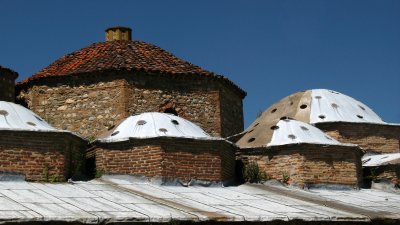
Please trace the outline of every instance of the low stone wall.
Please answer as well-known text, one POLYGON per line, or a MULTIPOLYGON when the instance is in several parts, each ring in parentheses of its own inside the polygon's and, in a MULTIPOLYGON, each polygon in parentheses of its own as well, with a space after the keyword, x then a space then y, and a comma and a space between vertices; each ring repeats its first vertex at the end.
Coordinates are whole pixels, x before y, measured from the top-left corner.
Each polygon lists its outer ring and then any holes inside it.
POLYGON ((95 143, 95 147, 96 167, 99 172, 109 174, 124 174, 152 176, 157 176, 167 178, 177 178, 186 182, 192 179, 207 181, 226 181, 234 178, 235 174, 235 146, 221 140, 201 140, 177 138, 158 137, 160 138, 140 139, 132 139, 127 141, 112 143, 95 143))
POLYGON ((84 168, 85 159, 84 155, 86 144, 83 140, 69 133, 41 132, 17 131, 0 131, 0 173, 11 173, 25 175, 26 180, 33 181, 64 181, 74 175, 80 175, 84 168))
POLYGON ((329 146, 306 144, 295 144, 297 145, 274 146, 274 147, 251 149, 241 149, 241 158, 245 164, 252 161, 256 162, 259 166, 261 171, 264 171, 270 179, 280 180, 286 183, 302 186, 307 185, 324 184, 349 185, 358 187, 362 183, 361 150, 357 147, 335 146, 329 146))
POLYGON ((367 151, 381 153, 400 153, 400 126, 377 124, 355 123, 335 122, 333 123, 322 123, 316 124, 317 127, 332 137, 343 143, 352 143, 358 145, 367 151))

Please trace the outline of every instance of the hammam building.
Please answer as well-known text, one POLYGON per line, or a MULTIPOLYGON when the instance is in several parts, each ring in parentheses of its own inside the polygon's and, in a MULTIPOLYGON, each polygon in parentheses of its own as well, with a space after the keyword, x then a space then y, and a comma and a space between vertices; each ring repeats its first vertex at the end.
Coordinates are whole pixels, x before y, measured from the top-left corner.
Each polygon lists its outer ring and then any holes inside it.
MULTIPOLYGON (((74 167, 77 163, 86 169, 80 169, 79 173, 116 174, 141 175, 169 179, 179 179, 186 183, 195 180, 211 182, 223 182, 241 179, 243 169, 254 163, 271 179, 283 181, 288 184, 303 187, 318 185, 343 185, 357 188, 363 186, 365 182, 384 180, 394 184, 398 183, 398 166, 394 165, 400 153, 400 125, 385 123, 374 111, 364 104, 350 97, 335 91, 323 89, 308 90, 289 95, 266 109, 248 128, 243 131, 243 99, 247 93, 227 78, 180 59, 161 48, 145 42, 132 39, 132 29, 124 27, 113 27, 106 30, 106 40, 67 54, 14 86, 18 73, 1 66, 1 100, 5 101, 2 108, 3 130, 25 130, 51 136, 50 132, 39 130, 34 121, 17 122, 23 124, 11 128, 9 122, 13 116, 31 110, 34 116, 49 124, 52 132, 66 131, 75 144, 67 144, 68 148, 56 150, 61 153, 62 168, 46 172, 58 174, 64 181, 76 174, 64 169, 74 167), (87 155, 83 161, 72 160, 72 151, 87 155), (373 169, 363 167, 363 161, 375 161, 379 158, 373 169), (384 160, 387 153, 392 160, 384 160), (9 104, 15 100, 19 105, 9 104)), ((32 176, 22 170, 18 170, 30 180, 43 180, 45 176, 32 176)), ((36 160, 40 168, 49 167, 45 160, 36 160)), ((10 140, 0 145, 7 151, 10 140)), ((31 151, 22 144, 20 149, 31 151)), ((9 171, 9 167, 2 166, 3 171, 9 171)))
POLYGON ((69 130, 77 133, 87 138, 93 139, 110 129, 126 118, 132 115, 145 112, 160 112, 171 113, 194 122, 213 136, 220 137, 226 137, 241 132, 243 128, 243 106, 242 101, 246 94, 242 89, 225 77, 203 69, 197 66, 178 58, 161 48, 145 42, 131 39, 131 29, 122 27, 114 27, 106 30, 106 41, 93 44, 64 56, 52 63, 35 74, 17 84, 17 98, 19 103, 25 105, 48 121, 56 128, 69 130))
POLYGON ((169 224, 255 224, 397 224, 400 220, 399 196, 400 158, 400 124, 385 123, 371 108, 347 95, 331 90, 317 89, 302 91, 285 97, 269 107, 245 130, 243 120, 243 100, 247 93, 227 78, 193 65, 154 45, 132 38, 131 28, 113 27, 106 30, 106 41, 93 44, 65 55, 31 76, 15 84, 18 72, 0 66, 0 223, 11 224, 17 223, 104 224, 160 223, 169 224))

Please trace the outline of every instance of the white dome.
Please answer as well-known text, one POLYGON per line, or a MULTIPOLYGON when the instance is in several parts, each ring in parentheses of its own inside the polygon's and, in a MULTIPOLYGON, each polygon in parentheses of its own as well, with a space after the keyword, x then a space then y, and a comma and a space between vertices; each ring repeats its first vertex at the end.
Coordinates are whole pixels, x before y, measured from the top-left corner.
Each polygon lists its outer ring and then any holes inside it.
POLYGON ((59 131, 51 126, 40 117, 28 109, 20 105, 10 102, 0 101, 0 130, 15 130, 38 131, 59 131))
POLYGON ((270 142, 266 145, 270 146, 274 146, 290 144, 299 143, 321 144, 328 145, 343 145, 343 144, 329 136, 319 129, 313 126, 303 122, 287 119, 280 120, 274 127, 273 126, 274 131, 270 142))
POLYGON ((367 123, 376 123, 381 124, 385 123, 374 111, 367 106, 360 102, 348 96, 335 91, 323 89, 315 89, 311 91, 311 102, 310 123, 315 124, 315 123, 330 122, 344 122, 367 123))
POLYGON ((209 139, 215 139, 207 134, 207 133, 198 126, 191 122, 187 120, 177 116, 171 114, 154 112, 150 112, 137 115, 131 116, 125 120, 113 130, 112 134, 98 140, 104 142, 113 142, 126 140, 130 138, 148 138, 165 136, 168 137, 182 137, 186 138, 209 139))

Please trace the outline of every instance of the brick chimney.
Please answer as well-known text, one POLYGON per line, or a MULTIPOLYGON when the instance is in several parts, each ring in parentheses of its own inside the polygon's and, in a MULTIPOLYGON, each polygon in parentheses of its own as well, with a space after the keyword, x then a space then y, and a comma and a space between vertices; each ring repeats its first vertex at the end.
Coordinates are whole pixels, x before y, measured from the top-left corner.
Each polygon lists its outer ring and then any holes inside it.
POLYGON ((128 27, 124 27, 118 26, 116 27, 112 27, 108 28, 105 30, 106 34, 106 41, 125 40, 131 40, 132 29, 128 27))
POLYGON ((18 76, 18 73, 8 68, 7 68, 0 66, 0 101, 4 101, 13 102, 15 101, 15 81, 18 76))

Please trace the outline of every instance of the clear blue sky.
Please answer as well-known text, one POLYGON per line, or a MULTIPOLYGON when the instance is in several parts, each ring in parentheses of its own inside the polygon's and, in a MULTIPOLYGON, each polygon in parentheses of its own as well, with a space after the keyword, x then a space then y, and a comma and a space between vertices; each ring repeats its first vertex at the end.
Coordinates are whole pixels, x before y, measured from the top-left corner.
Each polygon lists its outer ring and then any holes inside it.
POLYGON ((345 0, 270 1, 266 0, 255 1, 219 1, 213 0, 191 1, 151 1, 108 0, 104 1, 28 1, 10 0, 0 2, 0 64, 13 69, 20 73, 19 80, 24 79, 64 55, 95 42, 104 41, 104 29, 110 26, 122 25, 133 28, 133 39, 145 41, 159 46, 186 60, 209 70, 226 76, 247 91, 248 95, 244 101, 245 125, 249 125, 260 111, 282 98, 297 91, 315 88, 326 88, 335 90, 351 96, 367 104, 386 121, 400 123, 400 0, 365 1, 345 0))

